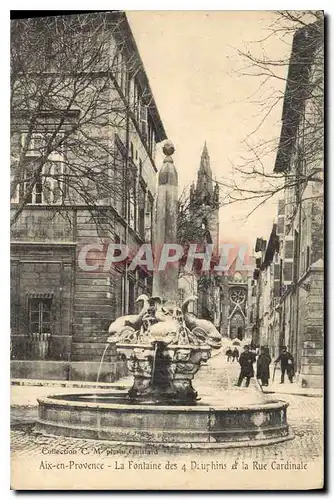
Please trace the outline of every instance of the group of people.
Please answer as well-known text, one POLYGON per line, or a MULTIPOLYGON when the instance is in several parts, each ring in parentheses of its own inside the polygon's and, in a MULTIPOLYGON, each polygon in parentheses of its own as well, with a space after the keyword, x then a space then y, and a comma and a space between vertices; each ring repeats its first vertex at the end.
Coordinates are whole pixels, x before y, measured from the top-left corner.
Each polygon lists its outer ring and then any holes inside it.
POLYGON ((227 349, 226 354, 227 358, 227 362, 234 362, 235 360, 238 361, 239 359, 239 351, 236 346, 233 350, 230 348, 227 349))
MULTIPOLYGON (((254 364, 256 361, 256 378, 261 381, 261 386, 268 386, 270 377, 270 366, 272 359, 270 355, 269 348, 265 346, 258 348, 252 345, 251 346, 245 345, 244 350, 238 358, 239 363, 241 368, 239 377, 236 385, 240 387, 245 378, 246 382, 245 386, 248 387, 250 383, 250 379, 254 376, 254 364)), ((280 362, 281 372, 281 379, 280 383, 284 384, 285 374, 286 373, 291 384, 293 382, 294 372, 294 359, 291 353, 288 352, 285 345, 281 350, 280 354, 274 362, 276 366, 280 362)))

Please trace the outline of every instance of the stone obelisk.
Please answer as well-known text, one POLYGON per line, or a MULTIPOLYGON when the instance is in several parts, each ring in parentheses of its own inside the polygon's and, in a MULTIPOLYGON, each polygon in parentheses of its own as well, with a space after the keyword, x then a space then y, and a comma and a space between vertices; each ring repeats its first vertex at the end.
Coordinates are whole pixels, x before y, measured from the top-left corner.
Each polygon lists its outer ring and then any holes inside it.
MULTIPOLYGON (((174 146, 171 141, 166 141, 163 147, 163 152, 165 156, 163 163, 158 176, 158 183, 157 196, 155 210, 155 218, 153 228, 153 246, 155 259, 153 281, 153 296, 158 296, 166 301, 166 307, 175 307, 177 299, 178 289, 178 263, 168 263, 165 269, 158 269, 161 255, 168 248, 164 244, 177 244, 177 238, 178 193, 178 175, 172 157, 175 150, 174 146)), ((174 252, 170 251, 170 255, 174 252)))

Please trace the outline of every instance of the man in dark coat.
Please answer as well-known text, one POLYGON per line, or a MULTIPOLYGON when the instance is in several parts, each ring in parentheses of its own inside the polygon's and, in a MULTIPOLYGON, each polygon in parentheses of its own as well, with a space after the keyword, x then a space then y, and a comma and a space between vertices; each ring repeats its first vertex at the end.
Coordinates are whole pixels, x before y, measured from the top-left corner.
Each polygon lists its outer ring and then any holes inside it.
POLYGON ((227 362, 230 362, 232 355, 232 351, 229 347, 226 352, 227 360, 227 362))
POLYGON ((241 367, 240 373, 237 384, 236 385, 240 387, 244 378, 246 378, 246 387, 248 387, 250 382, 250 378, 254 376, 254 372, 253 365, 256 359, 256 357, 254 353, 250 352, 249 347, 250 346, 246 345, 244 347, 244 352, 242 352, 241 356, 240 354, 239 363, 241 367))
POLYGON ((288 352, 286 346, 284 346, 280 354, 276 360, 275 359, 275 363, 276 365, 279 361, 281 365, 281 382, 279 383, 283 384, 284 383, 285 371, 291 384, 293 382, 294 370, 294 359, 291 353, 288 352))
POLYGON ((269 353, 269 349, 265 347, 261 347, 260 349, 260 353, 257 360, 257 379, 261 379, 262 386, 268 386, 268 384, 270 376, 270 372, 269 367, 271 362, 271 358, 269 353))

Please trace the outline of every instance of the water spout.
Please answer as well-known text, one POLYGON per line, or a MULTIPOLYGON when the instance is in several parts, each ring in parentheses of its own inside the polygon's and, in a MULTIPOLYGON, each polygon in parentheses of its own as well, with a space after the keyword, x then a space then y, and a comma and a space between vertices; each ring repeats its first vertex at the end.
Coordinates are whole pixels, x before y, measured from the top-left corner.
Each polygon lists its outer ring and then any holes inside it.
POLYGON ((103 362, 106 352, 108 348, 111 344, 109 343, 107 343, 104 349, 104 352, 103 352, 99 367, 97 377, 96 383, 98 384, 101 370, 103 362))

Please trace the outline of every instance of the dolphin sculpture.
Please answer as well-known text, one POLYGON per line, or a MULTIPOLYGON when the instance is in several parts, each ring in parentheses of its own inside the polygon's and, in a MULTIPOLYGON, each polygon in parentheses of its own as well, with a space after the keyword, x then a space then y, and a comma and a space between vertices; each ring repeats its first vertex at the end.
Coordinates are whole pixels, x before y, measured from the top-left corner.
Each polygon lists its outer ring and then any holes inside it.
POLYGON ((127 315, 119 317, 115 321, 110 324, 108 331, 109 335, 113 335, 119 333, 125 327, 131 327, 135 330, 140 327, 143 316, 145 315, 149 307, 149 299, 147 295, 142 294, 134 301, 137 303, 143 301, 143 306, 139 314, 135 315, 127 315))
POLYGON ((206 343, 211 347, 217 349, 221 347, 221 334, 211 322, 207 320, 198 318, 193 314, 188 311, 188 307, 190 302, 195 302, 199 298, 195 296, 191 296, 184 301, 181 308, 185 323, 188 329, 202 341, 206 343))

